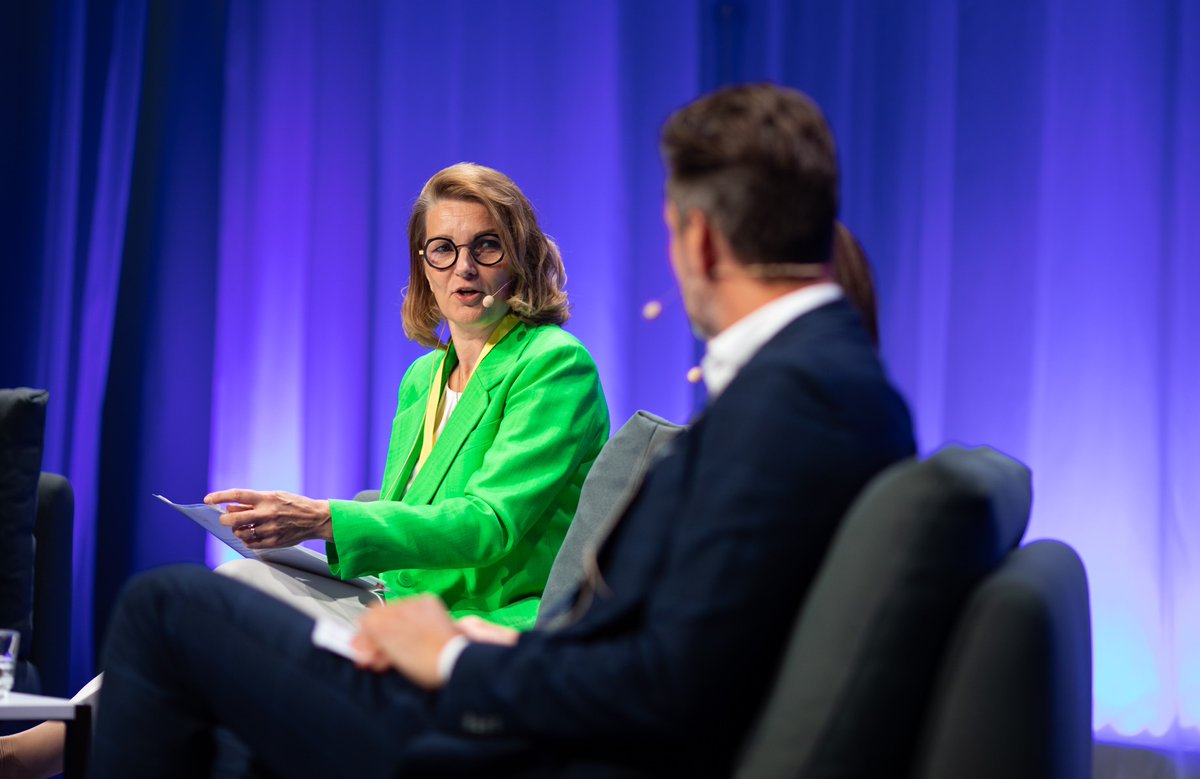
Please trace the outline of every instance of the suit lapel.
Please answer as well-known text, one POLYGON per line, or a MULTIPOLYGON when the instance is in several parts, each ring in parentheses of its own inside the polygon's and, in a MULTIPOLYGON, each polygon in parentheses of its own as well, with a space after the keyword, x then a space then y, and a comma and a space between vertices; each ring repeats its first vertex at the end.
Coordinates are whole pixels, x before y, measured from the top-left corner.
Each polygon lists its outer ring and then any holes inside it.
MULTIPOLYGON (((416 505, 429 503, 436 493, 467 437, 475 430, 489 405, 496 388, 508 373, 529 341, 529 327, 520 322, 487 354, 477 367, 464 392, 404 499, 407 504, 416 505)), ((456 358, 452 350, 447 359, 447 367, 452 366, 456 358)), ((409 473, 417 455, 410 453, 410 462, 405 468, 409 473)), ((423 429, 423 424, 415 436, 418 448, 423 429)))

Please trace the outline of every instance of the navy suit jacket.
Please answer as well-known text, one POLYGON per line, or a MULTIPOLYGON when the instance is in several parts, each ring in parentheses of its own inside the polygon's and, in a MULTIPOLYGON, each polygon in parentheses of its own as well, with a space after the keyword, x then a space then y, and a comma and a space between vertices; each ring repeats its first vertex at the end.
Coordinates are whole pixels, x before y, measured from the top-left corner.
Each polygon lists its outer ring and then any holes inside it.
POLYGON ((728 774, 738 747, 772 679, 796 613, 843 514, 866 482, 884 467, 914 452, 911 422, 904 402, 890 385, 854 311, 842 300, 800 316, 768 342, 652 469, 598 558, 606 584, 574 623, 558 631, 526 633, 514 648, 474 644, 464 650, 447 685, 435 698, 439 737, 480 758, 489 748, 511 755, 514 767, 546 767, 556 774, 570 767, 607 766, 634 774, 728 774))

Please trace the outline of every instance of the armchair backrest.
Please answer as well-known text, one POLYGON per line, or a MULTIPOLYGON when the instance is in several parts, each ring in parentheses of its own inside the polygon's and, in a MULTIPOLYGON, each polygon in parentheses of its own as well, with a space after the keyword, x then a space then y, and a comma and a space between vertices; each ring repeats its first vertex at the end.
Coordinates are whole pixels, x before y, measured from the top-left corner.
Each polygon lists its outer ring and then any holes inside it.
POLYGON ((908 460, 888 469, 869 484, 847 514, 797 619, 772 692, 747 740, 737 775, 741 777, 852 777, 905 775, 911 762, 914 743, 946 643, 969 592, 1016 546, 1026 527, 1031 501, 1030 472, 1017 461, 988 448, 947 447, 924 461, 908 460))
POLYGON ((1092 712, 1091 637, 1088 586, 1083 564, 1069 545, 1044 539, 1018 549, 973 592, 956 627, 934 690, 913 775, 927 779, 1023 777, 1029 779, 1084 779, 1092 776, 1092 712))
MULTIPOLYGON (((569 599, 583 580, 583 562, 587 546, 598 538, 614 520, 634 491, 641 483, 647 470, 666 451, 666 447, 685 427, 639 409, 605 444, 589 471, 582 487, 577 510, 549 573, 536 623, 539 628, 551 627, 555 617, 564 613, 569 599)), ((363 490, 354 496, 356 501, 371 502, 380 499, 380 490, 363 490)))
POLYGON ((21 638, 15 690, 31 692, 40 691, 36 670, 28 661, 33 640, 32 628, 34 581, 35 530, 38 482, 41 469, 46 402, 49 394, 44 390, 19 388, 0 390, 0 628, 20 630, 21 638))
POLYGON ((536 625, 542 628, 550 627, 555 617, 563 613, 566 604, 584 578, 583 562, 587 547, 601 535, 616 518, 642 481, 648 468, 665 453, 667 445, 686 428, 640 409, 612 436, 599 453, 582 486, 579 503, 574 517, 550 571, 536 625))

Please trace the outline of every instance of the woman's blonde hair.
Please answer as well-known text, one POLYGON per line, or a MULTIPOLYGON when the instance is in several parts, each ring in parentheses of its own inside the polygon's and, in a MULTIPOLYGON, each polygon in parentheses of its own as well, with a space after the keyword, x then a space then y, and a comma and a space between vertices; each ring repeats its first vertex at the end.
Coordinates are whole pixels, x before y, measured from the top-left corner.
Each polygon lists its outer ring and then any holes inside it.
POLYGON ((408 337, 429 348, 444 346, 436 331, 443 318, 425 275, 425 263, 420 253, 426 240, 426 214, 436 203, 448 200, 475 202, 485 207, 496 224, 512 279, 507 301, 511 311, 522 321, 530 325, 563 324, 569 317, 568 299, 565 290, 566 276, 559 249, 553 240, 541 230, 531 203, 511 179, 499 171, 472 163, 459 163, 439 171, 424 186, 413 207, 409 220, 410 276, 409 289, 402 306, 403 328, 408 337))

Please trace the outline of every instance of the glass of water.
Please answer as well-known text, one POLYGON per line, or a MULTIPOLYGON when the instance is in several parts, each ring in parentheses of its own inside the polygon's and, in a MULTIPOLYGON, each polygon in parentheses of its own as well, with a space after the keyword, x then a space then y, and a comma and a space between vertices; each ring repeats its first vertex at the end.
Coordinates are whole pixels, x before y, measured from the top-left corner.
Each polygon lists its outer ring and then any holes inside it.
POLYGON ((0 699, 6 698, 13 685, 18 652, 20 635, 19 631, 6 629, 0 629, 0 699))

